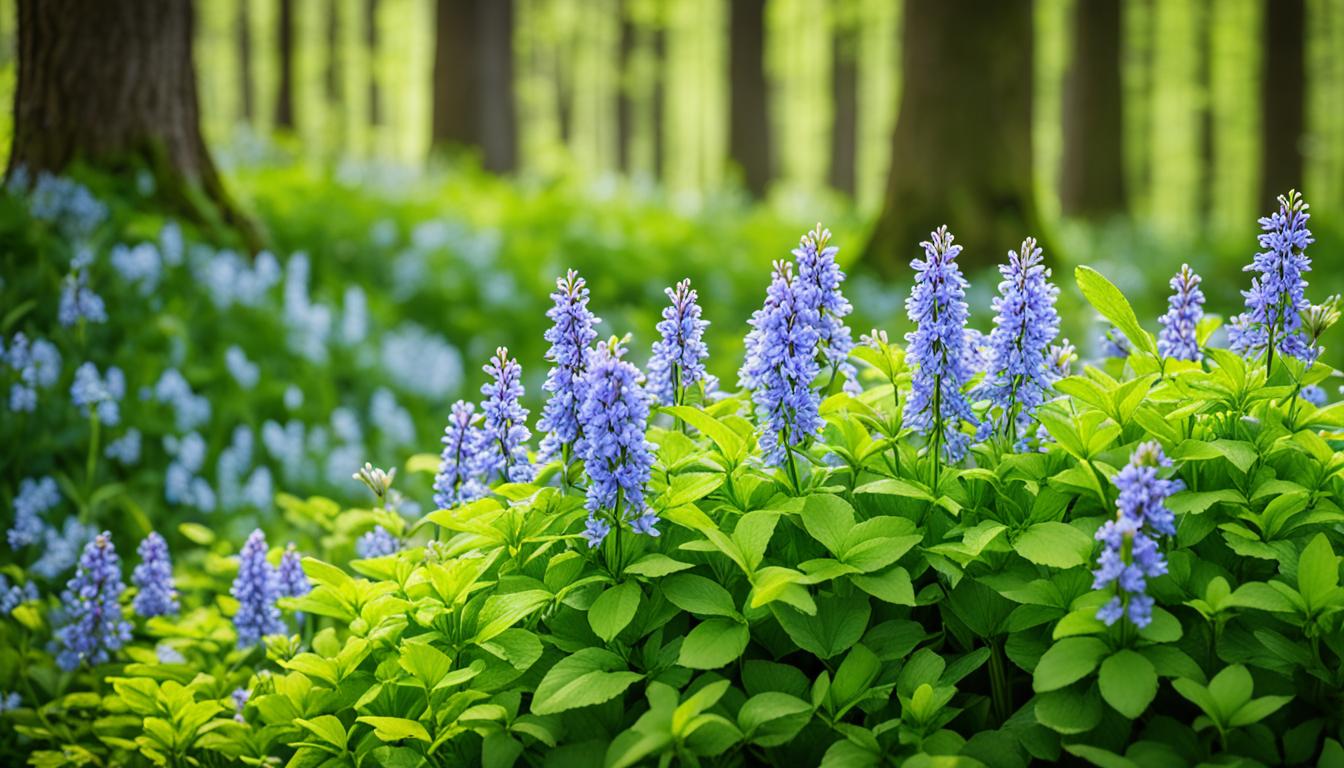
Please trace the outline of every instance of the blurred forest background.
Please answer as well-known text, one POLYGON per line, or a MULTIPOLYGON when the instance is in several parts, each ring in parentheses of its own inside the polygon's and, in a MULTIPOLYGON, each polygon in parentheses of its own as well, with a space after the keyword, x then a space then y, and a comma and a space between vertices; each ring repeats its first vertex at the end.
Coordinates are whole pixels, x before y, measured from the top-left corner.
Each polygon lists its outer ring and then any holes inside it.
MULTIPOLYGON (((1063 263, 1113 263, 1117 284, 1146 293, 1139 303, 1156 309, 1164 300, 1166 279, 1184 260, 1211 272, 1210 299, 1238 302, 1239 270, 1255 249, 1256 218, 1273 209, 1275 195, 1298 186, 1313 206, 1317 264, 1333 263, 1344 204, 1344 0, 948 0, 212 0, 195 3, 193 42, 201 131, 216 161, 248 207, 266 193, 243 181, 250 169, 288 163, 339 178, 345 169, 377 167, 394 178, 423 179, 428 168, 477 168, 514 177, 525 189, 563 178, 602 198, 633 189, 691 217, 731 199, 760 201, 799 232, 824 215, 844 235, 842 260, 904 286, 921 235, 945 220, 966 244, 968 268, 987 269, 1031 232, 1063 263)), ((17 80, 16 7, 32 0, 0 0, 0 99, 9 102, 17 80)), ((0 156, 6 155, 16 129, 8 111, 0 119, 0 156)))

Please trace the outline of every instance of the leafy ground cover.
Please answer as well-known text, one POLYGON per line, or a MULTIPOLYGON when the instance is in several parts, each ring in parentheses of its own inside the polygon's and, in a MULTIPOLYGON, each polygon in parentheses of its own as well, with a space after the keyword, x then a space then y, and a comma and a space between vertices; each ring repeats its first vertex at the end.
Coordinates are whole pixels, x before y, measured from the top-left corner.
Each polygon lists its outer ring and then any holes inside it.
POLYGON ((554 196, 526 215, 475 201, 471 221, 408 210, 403 219, 320 198, 297 207, 281 186, 260 201, 284 257, 244 258, 69 180, 44 178, 0 198, 7 253, 3 289, 5 494, 11 512, 0 605, 0 751, 38 765, 573 765, 704 764, 1017 766, 1040 760, 1117 765, 1344 764, 1344 589, 1340 585, 1344 411, 1321 341, 1338 316, 1335 300, 1306 293, 1312 247, 1306 205, 1293 194, 1269 217, 1240 302, 1209 307, 1194 271, 1176 274, 1166 315, 1142 318, 1103 273, 1083 266, 1057 287, 1032 239, 1011 252, 992 304, 971 308, 951 232, 932 232, 901 291, 909 334, 857 333, 864 301, 889 295, 845 282, 830 233, 817 227, 789 255, 781 223, 649 214, 583 223, 554 196), (1057 303, 1076 291, 1112 326, 1113 355, 1084 366, 1060 333, 1057 303), (671 261, 691 282, 632 297, 652 263, 671 261), (704 237, 742 243, 740 261, 685 246, 704 237), (505 264, 496 233, 528 222, 535 229, 512 242, 505 264), (970 312, 993 319, 984 335, 966 330, 970 312), (379 266, 363 249, 402 254, 379 266), (447 401, 479 384, 481 398, 447 401), (300 233, 330 225, 324 241, 300 233))

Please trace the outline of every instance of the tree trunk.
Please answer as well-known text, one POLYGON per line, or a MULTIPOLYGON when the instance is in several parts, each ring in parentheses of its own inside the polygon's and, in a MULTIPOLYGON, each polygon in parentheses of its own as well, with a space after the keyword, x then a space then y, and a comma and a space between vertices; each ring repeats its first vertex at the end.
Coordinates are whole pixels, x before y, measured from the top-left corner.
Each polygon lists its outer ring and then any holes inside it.
POLYGON ((1264 42, 1261 93, 1261 129, 1262 135, 1260 204, 1262 208, 1272 208, 1276 197, 1293 189, 1301 189, 1303 178, 1303 158, 1301 142, 1305 126, 1304 94, 1305 84, 1305 15, 1304 0, 1265 0, 1263 26, 1264 42))
POLYGON ((665 85, 666 55, 666 18, 660 14, 657 22, 651 32, 654 73, 652 100, 652 111, 653 175, 655 179, 662 179, 664 175, 665 155, 665 142, 664 127, 666 110, 665 103, 666 92, 665 85))
POLYGON ((237 41, 240 67, 239 72, 242 116, 250 126, 255 117, 254 88, 253 84, 250 6, 250 0, 239 0, 237 23, 237 41))
POLYGON ((513 95, 513 4, 511 0, 438 0, 437 9, 432 134, 433 146, 438 149, 455 146, 480 149, 484 169, 504 174, 514 169, 516 161, 516 122, 513 95))
POLYGON ((1199 129, 1199 171, 1197 177, 1197 211, 1203 232, 1211 232, 1217 216, 1214 207, 1214 186, 1216 179, 1214 164, 1214 121, 1215 109, 1212 80, 1213 62, 1213 40, 1216 18, 1212 0, 1199 0, 1196 7, 1198 31, 1197 68, 1197 82, 1202 98, 1199 129))
POLYGON ((851 25, 845 24, 836 28, 833 45, 832 90, 834 105, 833 131, 831 147, 830 182, 833 188, 852 197, 856 194, 856 161, 858 94, 857 30, 851 25))
POLYGON ((631 168, 631 148, 634 118, 634 107, 632 95, 635 86, 631 74, 634 58, 636 31, 635 21, 628 6, 628 0, 622 0, 619 5, 620 20, 619 47, 616 78, 617 88, 617 141, 618 167, 622 173, 630 174, 631 168))
POLYGON ((275 127, 291 130, 295 127, 293 103, 293 51, 294 41, 293 0, 279 0, 277 32, 279 79, 277 90, 275 113, 275 127))
POLYGON ((771 155, 767 91, 764 63, 765 0, 730 0, 730 156, 740 169, 746 189, 759 198, 763 195, 770 179, 771 155))
POLYGON ((944 0, 937 2, 909 0, 905 3, 902 54, 903 95, 892 145, 891 170, 883 209, 865 253, 865 260, 888 275, 908 275, 907 265, 931 230, 946 222, 965 248, 961 262, 969 271, 995 264, 1027 235, 1042 236, 1034 195, 1031 131, 1033 59, 1033 22, 1031 0, 944 0))
POLYGON ((325 43, 327 56, 324 74, 326 95, 329 102, 334 105, 338 105, 342 102, 341 94, 342 86, 340 72, 340 37, 338 0, 328 0, 326 11, 325 43))
POLYGON ((194 22, 192 4, 186 0, 103 0, 94 4, 77 0, 18 0, 19 68, 14 104, 14 132, 7 177, 22 167, 31 177, 40 172, 61 173, 76 159, 115 173, 136 174, 147 165, 155 176, 157 197, 173 211, 224 236, 231 229, 250 249, 259 250, 264 242, 255 225, 236 208, 224 189, 201 134, 192 47, 194 22))
POLYGON ((1072 25, 1072 57, 1065 80, 1062 106, 1064 147, 1061 165, 1060 201, 1063 214, 1099 220, 1124 212, 1127 206, 1124 173, 1122 94, 1120 60, 1121 0, 1086 0, 1075 4, 1072 25))
POLYGON ((365 41, 369 64, 368 69, 368 98, 369 120, 370 125, 375 126, 380 125, 382 121, 380 105, 380 96, 376 63, 379 44, 378 37, 378 0, 366 0, 364 8, 365 12, 365 41))

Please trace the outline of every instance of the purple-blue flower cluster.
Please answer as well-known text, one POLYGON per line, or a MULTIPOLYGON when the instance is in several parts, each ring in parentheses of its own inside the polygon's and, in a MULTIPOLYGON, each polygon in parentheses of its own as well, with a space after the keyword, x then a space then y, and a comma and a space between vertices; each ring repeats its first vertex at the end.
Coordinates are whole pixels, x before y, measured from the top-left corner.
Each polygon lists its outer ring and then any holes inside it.
POLYGON ((176 614, 179 608, 177 593, 174 585, 172 565, 166 541, 156 532, 150 532, 140 544, 137 550, 142 562, 133 569, 132 582, 138 590, 131 605, 136 614, 144 618, 176 614))
POLYGON ((283 597, 298 597, 308 594, 311 590, 311 584, 302 566, 302 558, 295 545, 291 542, 287 546, 276 572, 279 595, 283 597))
POLYGON ((14 522, 8 533, 8 540, 11 548, 16 549, 36 543, 43 537, 46 527, 42 518, 43 514, 60 503, 62 497, 56 481, 50 475, 37 478, 25 478, 20 482, 18 491, 13 500, 14 522))
POLYGON ((575 270, 569 270, 564 278, 557 278, 557 290, 550 295, 555 305, 545 314, 554 324, 543 337, 551 344, 545 357, 552 365, 542 389, 550 394, 538 423, 538 429, 546 434, 540 447, 543 459, 549 459, 564 452, 566 447, 573 447, 580 434, 578 411, 582 401, 582 388, 590 348, 597 337, 595 327, 599 320, 588 308, 589 292, 584 280, 575 270))
POLYGON ((83 322, 98 324, 107 322, 108 317, 103 299, 89 287, 87 269, 77 268, 65 278, 58 308, 58 319, 61 325, 68 327, 83 322))
POLYGON ((1157 343, 1159 352, 1163 356, 1181 360, 1195 361, 1201 358, 1196 332, 1197 326, 1203 315, 1204 295, 1200 287, 1201 278, 1187 264, 1183 264, 1180 271, 1168 282, 1174 293, 1169 298, 1168 310, 1159 320, 1162 326, 1157 343))
POLYGON ((1274 351, 1311 364, 1319 353, 1303 329, 1300 313, 1311 306, 1305 297, 1305 273, 1311 270, 1311 262, 1304 252, 1314 240, 1307 224, 1310 218, 1309 206, 1295 190, 1278 198, 1280 207, 1276 213, 1260 219, 1259 245, 1263 249, 1243 271, 1256 272, 1249 290, 1242 292, 1245 299, 1245 312, 1229 321, 1230 348, 1241 354, 1268 352, 1271 357, 1274 351))
POLYGON ((657 516, 644 504, 644 487, 650 477, 653 461, 652 446, 645 438, 649 408, 649 395, 640 384, 640 371, 622 358, 624 351, 614 339, 593 352, 578 416, 583 431, 578 447, 589 478, 585 506, 589 513, 585 537, 592 548, 598 546, 611 529, 605 516, 611 516, 617 525, 627 524, 638 533, 657 536, 657 516))
POLYGON ((459 503, 473 500, 484 495, 485 490, 474 471, 475 455, 480 442, 479 417, 475 412, 474 404, 459 399, 453 404, 447 426, 441 441, 443 445, 440 467, 434 481, 434 503, 438 509, 447 509, 459 503))
POLYGON ((755 312, 750 320, 751 330, 745 340, 747 356, 739 374, 740 385, 751 389, 761 428, 759 443, 767 464, 780 466, 790 459, 792 449, 804 443, 820 431, 819 397, 812 385, 819 372, 818 355, 820 336, 817 310, 808 297, 808 290, 794 274, 793 263, 779 260, 774 263, 772 278, 763 307, 755 312))
POLYGON ((400 541, 382 526, 379 525, 367 532, 356 541, 356 550, 358 557, 367 559, 386 556, 394 554, 402 549, 400 541))
POLYGON ((120 419, 119 401, 125 394, 125 379, 121 370, 114 366, 108 368, 105 374, 100 375, 96 366, 91 362, 85 362, 77 369, 71 389, 72 402, 85 410, 86 416, 96 414, 101 423, 106 426, 116 426, 120 419))
POLYGON ((972 374, 967 365, 964 347, 968 310, 964 298, 967 284, 955 260, 963 248, 953 243, 953 236, 944 225, 932 233, 931 240, 921 242, 926 257, 910 262, 916 273, 916 281, 906 302, 907 316, 918 327, 906 335, 907 346, 906 361, 913 368, 911 393, 905 404, 904 415, 906 424, 924 435, 931 435, 933 445, 941 444, 942 455, 950 462, 960 461, 971 439, 960 427, 963 421, 975 427, 977 422, 963 389, 972 374))
POLYGON ((264 533, 259 528, 251 533, 239 555, 239 569, 230 593, 238 602, 238 611, 234 618, 238 648, 250 648, 256 646, 267 635, 281 633, 285 631, 276 602, 280 594, 278 581, 274 567, 267 561, 268 547, 264 533))
POLYGON ((1042 252, 1034 238, 1027 237, 1017 252, 1010 251, 1008 263, 999 267, 1003 278, 998 287, 999 295, 993 301, 995 328, 990 334, 987 372, 980 394, 1001 410, 1001 422, 1011 434, 1024 434, 1034 411, 1043 401, 1054 379, 1050 367, 1050 346, 1058 335, 1059 317, 1054 305, 1059 289, 1049 281, 1051 272, 1043 263, 1042 252))
POLYGON ((1093 589, 1105 589, 1115 584, 1116 594, 1098 612, 1097 617, 1109 626, 1124 617, 1141 629, 1150 623, 1154 600, 1146 592, 1148 579, 1167 573, 1167 564, 1157 545, 1157 537, 1175 535, 1174 515, 1166 506, 1167 498, 1184 487, 1180 480, 1160 478, 1159 471, 1172 465, 1156 441, 1141 443, 1132 454, 1130 462, 1115 475, 1113 481, 1119 490, 1116 518, 1105 523, 1094 536, 1104 544, 1094 575, 1093 589))
POLYGON ((106 662, 131 639, 131 625, 123 617, 119 601, 125 588, 122 578, 121 563, 108 531, 94 537, 84 548, 75 574, 69 581, 62 597, 65 622, 55 633, 58 647, 57 662, 62 669, 72 671, 84 663, 99 664, 106 662))
POLYGON ((679 282, 674 289, 664 289, 671 303, 662 311, 662 319, 656 327, 662 338, 653 344, 652 355, 647 367, 647 389, 661 404, 672 405, 682 402, 682 393, 707 377, 703 360, 708 357, 708 351, 702 337, 709 322, 701 319, 702 311, 697 302, 697 293, 686 279, 679 282))
POLYGON ((36 409, 38 388, 48 388, 55 384, 60 375, 62 359, 58 350, 52 343, 40 338, 30 342, 26 335, 20 332, 14 335, 7 350, 0 343, 0 361, 17 373, 17 379, 10 387, 9 408, 15 412, 31 412, 36 409))
POLYGON ((483 370, 493 379, 482 386, 481 393, 487 397, 482 406, 483 418, 479 448, 476 453, 475 472, 485 483, 490 484, 497 480, 519 483, 531 482, 535 470, 528 459, 526 443, 532 434, 526 426, 528 411, 520 403, 525 391, 521 382, 521 366, 517 361, 508 357, 508 350, 501 346, 483 370))
POLYGON ((855 367, 848 360, 853 344, 851 331, 843 319, 852 312, 852 306, 842 293, 841 286, 845 276, 836 263, 837 246, 828 245, 832 233, 818 224, 815 229, 802 237, 799 246, 792 251, 798 268, 798 278, 807 303, 815 313, 819 349, 826 362, 836 374, 843 376, 847 393, 858 394, 860 390, 855 367))

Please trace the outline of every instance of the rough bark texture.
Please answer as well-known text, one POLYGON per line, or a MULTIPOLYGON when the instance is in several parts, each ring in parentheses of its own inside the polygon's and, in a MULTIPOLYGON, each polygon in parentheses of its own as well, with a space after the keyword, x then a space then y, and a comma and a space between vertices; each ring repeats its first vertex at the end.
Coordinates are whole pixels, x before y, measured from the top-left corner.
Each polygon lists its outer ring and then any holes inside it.
POLYGON ((833 188, 853 197, 856 191, 856 161, 858 97, 857 91, 858 79, 857 44, 855 30, 849 27, 841 27, 836 30, 833 46, 832 91, 834 107, 834 116, 831 148, 830 183, 833 188))
POLYGON ((1061 162, 1060 197, 1062 210, 1067 215, 1101 220, 1126 210, 1125 168, 1123 158, 1123 124, 1120 58, 1121 0, 1087 0, 1075 4, 1070 38, 1072 42, 1071 61, 1065 78, 1062 109, 1064 146, 1061 162))
POLYGON ((453 146, 479 148, 483 167, 493 172, 502 173, 513 170, 516 162, 516 123, 513 87, 513 4, 511 0, 438 0, 437 9, 432 137, 435 148, 453 146))
POLYGON ((883 209, 865 254, 865 260, 888 275, 908 275, 908 262, 920 253, 918 245, 935 227, 946 223, 965 248, 960 261, 970 271, 997 263, 1028 234, 1042 238, 1034 195, 1031 131, 1033 25, 1031 0, 943 0, 936 2, 909 0, 905 3, 902 58, 903 94, 893 140, 892 165, 883 209))
POLYGON ((250 0, 239 0, 236 32, 239 57, 239 78, 242 114, 244 121, 250 124, 255 119, 255 102, 252 69, 253 56, 251 38, 250 0))
POLYGON ((275 123, 278 128, 293 129, 295 125, 293 102, 294 38, 293 0, 279 0, 277 32, 279 80, 277 90, 275 114, 275 123))
POLYGON ((1301 189, 1303 170, 1302 138, 1305 127, 1305 40, 1304 33, 1305 15, 1304 0, 1265 0, 1262 26, 1264 37, 1261 95, 1262 145, 1260 206, 1267 210, 1274 206, 1275 197, 1292 189, 1301 189))
POLYGON ((771 148, 767 102, 767 85, 764 68, 764 21, 766 0, 730 0, 730 156, 742 172, 744 185, 755 197, 763 195, 770 179, 771 148))
POLYGON ((193 10, 188 0, 18 0, 19 71, 14 104, 14 136, 7 174, 22 166, 29 173, 60 173, 76 159, 112 172, 133 172, 147 165, 155 174, 159 199, 179 213, 204 225, 236 229, 248 246, 259 250, 263 241, 253 223, 236 209, 223 187, 201 135, 192 48, 193 10))

